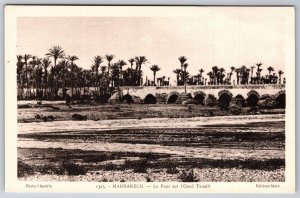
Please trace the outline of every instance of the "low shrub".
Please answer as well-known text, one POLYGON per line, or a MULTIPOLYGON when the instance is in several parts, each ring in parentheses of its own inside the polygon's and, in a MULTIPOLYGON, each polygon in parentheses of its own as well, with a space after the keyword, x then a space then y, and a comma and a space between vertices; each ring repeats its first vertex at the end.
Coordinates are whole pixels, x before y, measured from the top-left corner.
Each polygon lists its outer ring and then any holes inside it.
POLYGON ((104 182, 108 182, 108 180, 109 179, 105 178, 101 181, 104 182))
POLYGON ((42 119, 42 116, 38 114, 36 114, 35 117, 37 119, 42 119))
POLYGON ((179 179, 183 182, 197 182, 200 180, 198 179, 197 178, 194 173, 194 170, 192 169, 189 170, 183 170, 181 174, 178 176, 178 180, 179 179))
POLYGON ((136 173, 147 173, 147 169, 148 161, 149 160, 143 159, 139 160, 135 160, 133 161, 129 160, 125 160, 124 167, 126 169, 134 169, 132 170, 136 173))
POLYGON ((66 170, 61 166, 56 165, 51 163, 41 166, 39 166, 37 167, 37 171, 43 174, 49 174, 64 175, 66 172, 66 170))
POLYGON ((23 162, 22 161, 19 157, 18 159, 17 168, 17 176, 19 177, 23 177, 28 175, 32 175, 35 172, 33 167, 28 164, 27 164, 23 162))
POLYGON ((146 182, 152 182, 150 177, 148 176, 146 176, 146 182))
POLYGON ((111 162, 109 163, 108 163, 104 166, 104 170, 109 171, 117 170, 118 168, 119 167, 111 162))
POLYGON ((179 173, 179 171, 176 166, 171 166, 173 167, 168 167, 166 171, 166 173, 171 174, 175 174, 179 173))
POLYGON ((86 171, 85 167, 78 165, 72 162, 63 162, 62 164, 62 168, 65 169, 69 176, 70 175, 85 175, 87 173, 87 169, 86 171))
POLYGON ((239 106, 235 105, 231 105, 233 106, 230 106, 230 112, 235 115, 240 115, 242 111, 242 110, 239 106))
POLYGON ((84 116, 76 113, 72 115, 73 120, 87 120, 87 116, 84 116))
POLYGON ((33 106, 29 104, 21 104, 17 105, 18 110, 19 109, 28 108, 33 108, 33 106))
POLYGON ((45 122, 51 121, 55 120, 55 117, 52 115, 48 115, 50 116, 46 116, 42 117, 42 120, 45 122))

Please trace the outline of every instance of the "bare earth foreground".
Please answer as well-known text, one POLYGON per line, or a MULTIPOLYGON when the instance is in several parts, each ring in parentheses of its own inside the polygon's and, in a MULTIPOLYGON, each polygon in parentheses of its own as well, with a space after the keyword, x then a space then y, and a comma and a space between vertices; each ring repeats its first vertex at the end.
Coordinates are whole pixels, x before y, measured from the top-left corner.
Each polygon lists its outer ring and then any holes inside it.
POLYGON ((90 181, 109 182, 151 181, 214 182, 258 182, 273 181, 279 182, 285 180, 285 119, 284 110, 275 109, 250 116, 249 109, 243 109, 240 115, 233 115, 228 112, 199 105, 168 105, 164 104, 146 105, 127 105, 123 104, 118 106, 102 105, 76 105, 70 108, 58 103, 40 105, 28 104, 23 102, 18 105, 18 176, 21 180, 44 181, 90 181))

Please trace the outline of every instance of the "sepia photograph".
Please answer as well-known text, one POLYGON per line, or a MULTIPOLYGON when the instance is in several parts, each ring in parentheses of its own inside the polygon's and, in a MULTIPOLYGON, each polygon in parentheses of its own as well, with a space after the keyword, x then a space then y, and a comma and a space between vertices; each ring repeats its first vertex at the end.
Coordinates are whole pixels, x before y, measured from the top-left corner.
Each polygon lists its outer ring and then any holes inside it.
POLYGON ((6 134, 6 158, 13 168, 6 172, 6 178, 24 184, 25 191, 48 189, 61 182, 69 184, 99 184, 95 188, 127 190, 141 188, 152 191, 171 190, 178 184, 184 191, 202 189, 220 192, 229 190, 211 186, 220 184, 236 186, 230 192, 240 191, 239 184, 252 184, 253 192, 274 191, 293 192, 295 183, 295 128, 295 78, 295 27, 293 7, 282 7, 162 6, 155 7, 147 6, 7 6, 5 15, 6 39, 5 53, 6 85, 6 110, 6 127, 12 127, 6 134), (42 182, 38 186, 31 182, 42 182))

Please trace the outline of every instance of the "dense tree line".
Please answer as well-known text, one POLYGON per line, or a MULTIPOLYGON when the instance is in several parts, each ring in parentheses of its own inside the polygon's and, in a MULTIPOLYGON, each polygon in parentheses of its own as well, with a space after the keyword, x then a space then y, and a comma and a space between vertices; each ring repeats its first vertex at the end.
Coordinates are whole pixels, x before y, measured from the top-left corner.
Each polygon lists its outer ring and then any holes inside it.
MULTIPOLYGON (((147 78, 143 83, 143 72, 142 68, 149 62, 145 56, 138 56, 131 58, 127 62, 124 60, 116 60, 114 54, 108 54, 104 56, 97 55, 93 58, 91 68, 89 69, 84 69, 75 63, 79 58, 75 55, 66 55, 65 51, 59 46, 54 46, 49 49, 44 58, 37 57, 29 54, 17 55, 17 72, 18 98, 41 98, 52 99, 60 97, 59 90, 63 90, 63 97, 69 89, 73 97, 75 94, 80 96, 82 92, 88 92, 92 87, 96 97, 102 96, 109 97, 113 91, 122 86, 170 86, 170 78, 165 76, 157 77, 157 73, 162 69, 157 65, 151 65, 150 69, 153 73, 153 81, 147 78), (127 69, 123 68, 128 65, 127 69)), ((277 75, 274 71, 273 67, 267 67, 268 75, 261 75, 262 69, 262 63, 258 63, 254 66, 248 67, 244 65, 240 67, 231 67, 229 72, 226 74, 225 69, 217 66, 213 66, 211 71, 207 72, 207 77, 204 76, 204 69, 199 69, 198 75, 191 75, 188 71, 188 65, 186 56, 182 56, 178 58, 180 63, 180 68, 173 71, 176 75, 176 82, 178 86, 187 85, 219 85, 244 84, 267 84, 286 83, 284 78, 282 82, 282 76, 283 72, 279 70, 277 75), (233 82, 232 77, 235 73, 237 82, 233 82)))
POLYGON ((234 83, 237 84, 280 84, 285 83, 285 78, 282 79, 282 74, 283 74, 282 70, 278 70, 278 75, 274 72, 274 68, 271 66, 265 69, 269 70, 267 75, 261 75, 262 70, 262 63, 257 63, 256 66, 251 66, 250 68, 244 65, 240 67, 233 67, 235 66, 230 67, 230 71, 226 74, 225 69, 217 66, 213 66, 211 70, 207 73, 207 77, 202 76, 204 71, 201 67, 197 75, 191 76, 187 70, 188 65, 186 56, 182 56, 178 58, 182 68, 173 70, 176 75, 177 83, 178 86, 186 84, 189 85, 230 85, 234 83), (231 80, 233 75, 235 71, 236 77, 236 81, 231 80), (256 75, 254 75, 255 67, 256 69, 256 75))
POLYGON ((123 67, 127 64, 125 60, 119 60, 113 62, 115 57, 112 53, 104 56, 96 55, 93 59, 93 64, 91 65, 91 69, 84 69, 76 64, 76 62, 79 58, 75 55, 66 55, 64 50, 59 46, 54 46, 45 54, 46 58, 41 58, 27 54, 23 55, 17 55, 17 83, 19 91, 18 98, 59 98, 59 89, 63 90, 63 95, 65 95, 67 90, 70 89, 73 96, 85 90, 88 92, 90 88, 95 88, 95 96, 109 96, 112 92, 112 91, 121 86, 137 86, 142 85, 142 68, 148 61, 145 56, 137 56, 128 60, 131 66, 124 70, 123 67), (107 66, 103 64, 106 60, 107 66))

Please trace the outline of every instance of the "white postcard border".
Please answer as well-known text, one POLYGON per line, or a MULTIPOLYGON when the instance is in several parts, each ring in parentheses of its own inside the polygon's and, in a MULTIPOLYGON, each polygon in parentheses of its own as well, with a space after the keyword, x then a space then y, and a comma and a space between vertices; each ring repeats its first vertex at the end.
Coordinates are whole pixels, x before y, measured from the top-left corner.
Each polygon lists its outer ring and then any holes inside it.
MULTIPOLYGON (((134 193, 149 192, 172 193, 176 192, 187 193, 221 193, 280 193, 295 192, 295 36, 286 38, 287 44, 285 48, 286 56, 286 68, 285 72, 287 81, 286 88, 287 101, 286 112, 286 182, 258 182, 267 186, 280 185, 280 188, 273 187, 257 188, 257 182, 250 183, 240 182, 232 182, 228 183, 224 182, 195 183, 193 188, 154 188, 154 186, 161 186, 162 184, 179 185, 183 184, 190 185, 194 183, 173 182, 150 182, 152 183, 140 182, 136 183, 153 187, 137 188, 113 188, 110 186, 121 183, 117 182, 108 183, 102 182, 37 182, 19 181, 17 177, 17 111, 16 78, 15 71, 16 41, 17 36, 16 25, 17 17, 66 16, 71 16, 82 17, 87 16, 91 17, 116 16, 146 16, 150 17, 163 16, 173 17, 188 16, 197 16, 197 11, 198 7, 184 7, 176 6, 172 7, 164 6, 154 7, 150 6, 140 7, 136 10, 134 6, 118 7, 107 6, 103 7, 83 6, 6 6, 5 11, 5 190, 8 192, 127 192, 134 193), (211 188, 196 188, 196 184, 206 185, 207 183, 211 188), (34 185, 37 187, 27 188, 27 185, 34 185), (107 188, 96 188, 103 184, 107 188), (47 184, 50 187, 40 187, 47 184), (188 12, 182 12, 182 10, 188 10, 188 12)), ((295 25, 295 12, 293 7, 274 7, 271 9, 285 9, 290 16, 291 20, 291 25, 295 25)), ((135 182, 128 182, 124 184, 134 184, 135 182)), ((214 9, 222 9, 222 7, 214 7, 214 9)), ((269 7, 259 7, 266 10, 269 7)))

